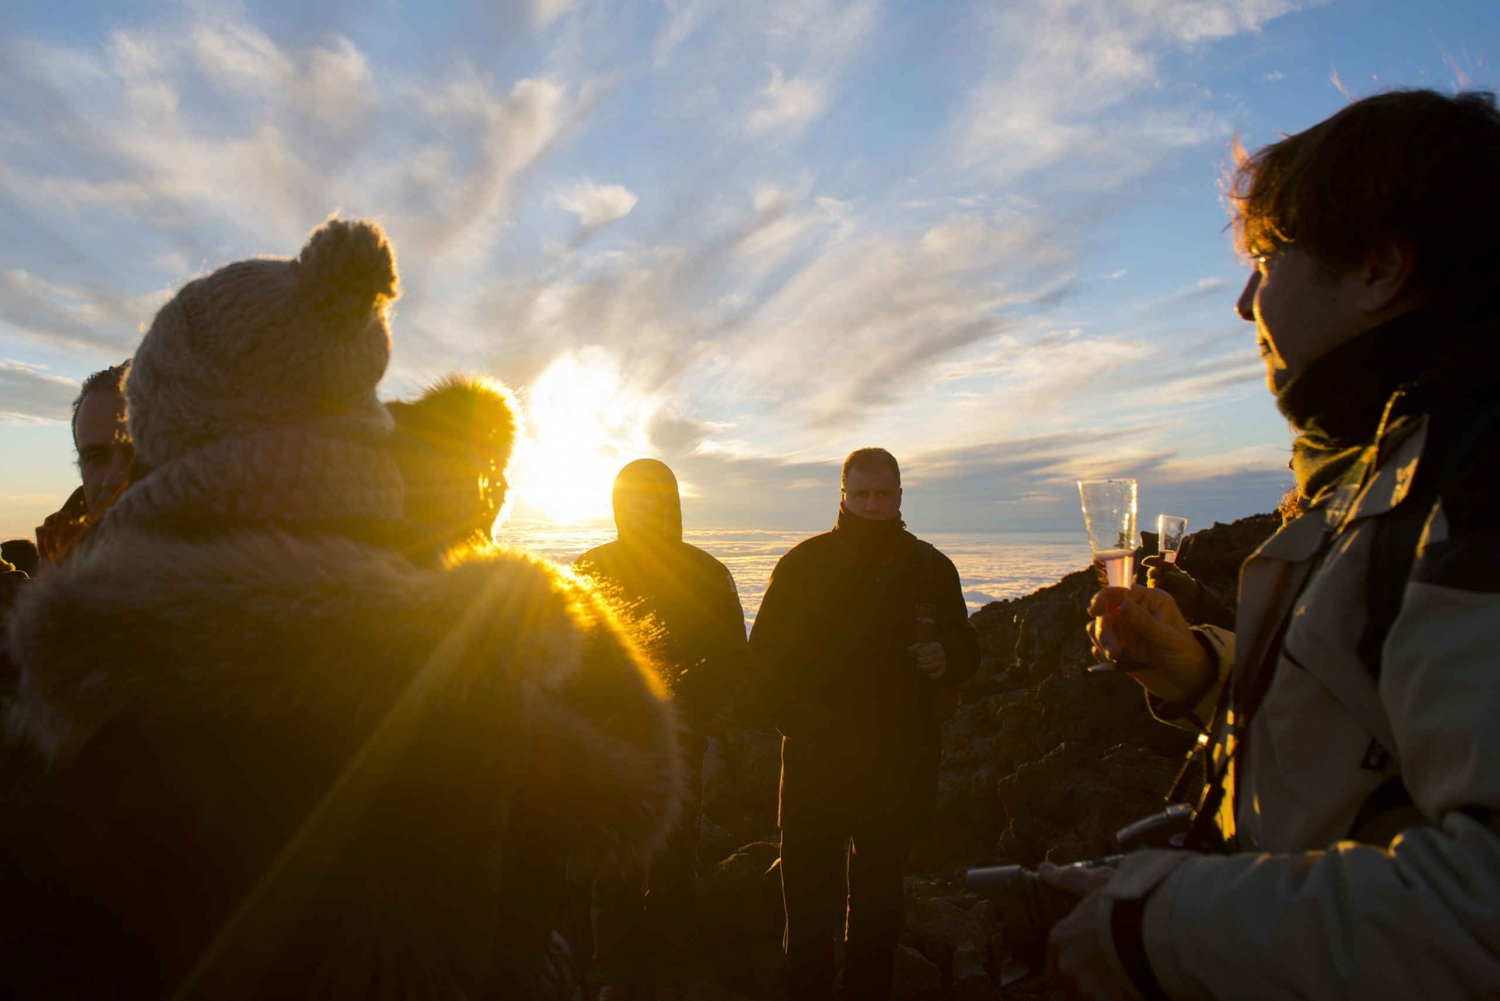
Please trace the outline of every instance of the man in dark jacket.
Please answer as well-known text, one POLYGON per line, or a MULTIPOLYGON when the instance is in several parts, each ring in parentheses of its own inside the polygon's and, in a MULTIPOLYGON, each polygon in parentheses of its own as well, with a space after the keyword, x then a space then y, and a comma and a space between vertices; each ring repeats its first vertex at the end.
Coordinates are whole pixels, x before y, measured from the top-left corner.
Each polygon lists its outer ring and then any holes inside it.
POLYGON ((956 685, 973 674, 979 661, 978 637, 970 622, 953 562, 903 529, 899 466, 884 449, 859 449, 844 463, 842 502, 834 530, 804 541, 782 558, 773 573, 751 637, 751 667, 760 696, 783 740, 779 819, 789 998, 826 999, 832 995, 835 936, 845 919, 844 877, 847 858, 848 902, 843 991, 845 999, 884 999, 890 991, 896 943, 903 926, 903 865, 910 846, 933 809, 940 756, 939 720, 933 704, 939 689, 956 685))
POLYGON ((682 977, 691 900, 695 884, 701 798, 701 771, 709 721, 723 708, 742 677, 746 645, 743 611, 732 575, 721 562, 683 540, 679 486, 669 466, 650 458, 627 463, 615 480, 612 499, 619 539, 588 551, 575 562, 575 571, 592 579, 628 620, 633 620, 678 709, 687 784, 682 820, 648 871, 600 878, 595 891, 595 977, 603 986, 600 998, 620 997, 655 980, 659 996, 682 977))

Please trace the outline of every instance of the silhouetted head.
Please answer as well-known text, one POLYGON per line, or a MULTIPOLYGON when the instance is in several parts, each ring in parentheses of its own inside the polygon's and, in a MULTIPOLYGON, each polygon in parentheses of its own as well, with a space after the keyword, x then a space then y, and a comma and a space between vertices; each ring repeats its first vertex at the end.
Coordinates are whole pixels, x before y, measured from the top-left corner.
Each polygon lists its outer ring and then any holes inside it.
POLYGON ((640 459, 630 463, 621 469, 614 482, 612 500, 617 530, 621 541, 647 543, 657 540, 682 541, 682 521, 679 489, 675 475, 667 465, 655 459, 640 459))
POLYGON ((34 578, 37 574, 40 566, 40 555, 36 543, 29 539, 16 539, 0 543, 0 558, 12 565, 16 569, 34 578))
POLYGON ((862 448, 850 453, 843 465, 841 479, 841 502, 844 509, 862 518, 878 521, 893 521, 900 516, 902 494, 899 465, 892 454, 881 448, 862 448))

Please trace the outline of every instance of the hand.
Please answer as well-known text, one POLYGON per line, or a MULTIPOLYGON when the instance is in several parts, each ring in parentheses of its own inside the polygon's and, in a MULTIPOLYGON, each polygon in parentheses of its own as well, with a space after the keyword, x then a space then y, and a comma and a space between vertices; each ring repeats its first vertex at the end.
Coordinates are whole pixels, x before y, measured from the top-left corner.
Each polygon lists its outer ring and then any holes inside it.
POLYGON ((1127 670, 1142 686, 1166 702, 1192 705, 1211 687, 1217 667, 1192 633, 1171 595, 1161 590, 1137 585, 1130 589, 1106 588, 1095 594, 1088 611, 1094 618, 1087 628, 1096 660, 1127 670))
POLYGON ((931 642, 925 644, 917 643, 908 648, 908 652, 913 653, 916 657, 916 666, 918 670, 931 680, 940 680, 946 670, 946 659, 944 650, 941 644, 936 642, 931 642))
POLYGON ((1054 984, 1068 997, 1093 1001, 1132 1001, 1138 996, 1131 984, 1110 965, 1106 943, 1110 937, 1108 903, 1099 891, 1115 874, 1110 867, 1060 867, 1044 862, 1038 869, 1039 876, 1050 885, 1083 898, 1070 914, 1052 928, 1048 946, 1048 972, 1054 984))
POLYGON ((1160 589, 1171 595, 1187 618, 1194 615, 1202 592, 1201 583, 1174 563, 1165 563, 1159 554, 1146 557, 1140 562, 1147 570, 1147 584, 1151 587, 1160 589))

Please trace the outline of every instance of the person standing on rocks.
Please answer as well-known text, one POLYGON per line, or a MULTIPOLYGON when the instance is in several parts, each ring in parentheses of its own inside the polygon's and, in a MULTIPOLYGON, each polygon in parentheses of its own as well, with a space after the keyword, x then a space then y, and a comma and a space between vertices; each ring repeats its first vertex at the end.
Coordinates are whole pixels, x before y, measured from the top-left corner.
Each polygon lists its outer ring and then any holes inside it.
POLYGON ((593 912, 595 948, 593 978, 601 984, 601 1001, 614 1001, 651 988, 658 998, 678 996, 691 958, 691 920, 701 808, 701 776, 710 720, 723 709, 743 679, 746 643, 743 611, 731 572, 714 557, 682 540, 682 512, 677 480, 669 467, 654 458, 627 463, 614 482, 612 497, 618 540, 591 549, 574 562, 576 572, 592 579, 609 599, 644 627, 641 639, 656 661, 680 716, 680 741, 687 779, 685 804, 681 821, 648 869, 600 876, 595 887, 593 912))
POLYGON ((788 998, 825 1001, 833 995, 836 935, 844 929, 843 997, 849 1001, 883 1001, 890 993, 896 945, 904 924, 903 879, 906 855, 934 807, 940 756, 939 720, 933 700, 975 673, 980 659, 978 635, 969 622, 958 573, 950 559, 904 530, 899 465, 885 449, 867 448, 850 453, 842 470, 842 500, 835 528, 796 545, 776 565, 750 637, 752 683, 764 711, 783 737, 779 814, 788 998))
POLYGON ((1128 855, 1115 872, 1044 869, 1045 880, 1087 895, 1051 933, 1056 978, 1075 996, 1089 998, 1492 998, 1500 980, 1500 600, 1495 468, 1500 462, 1500 117, 1492 94, 1413 90, 1375 95, 1239 161, 1231 192, 1238 246, 1255 263, 1237 310, 1254 323, 1276 405, 1297 429, 1292 468, 1309 507, 1260 547, 1241 569, 1235 632, 1188 625, 1165 589, 1108 589, 1093 600, 1095 656, 1132 672, 1159 718, 1207 733, 1210 780, 1189 841, 1216 852, 1148 851, 1128 855))

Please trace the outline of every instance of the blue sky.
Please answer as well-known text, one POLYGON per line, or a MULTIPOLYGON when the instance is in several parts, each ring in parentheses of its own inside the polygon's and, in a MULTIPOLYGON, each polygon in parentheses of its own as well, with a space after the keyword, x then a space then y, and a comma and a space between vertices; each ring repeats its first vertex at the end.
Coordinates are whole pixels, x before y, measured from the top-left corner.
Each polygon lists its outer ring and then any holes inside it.
POLYGON ((853 447, 883 443, 904 460, 908 520, 925 529, 1058 530, 1078 525, 1076 478, 1112 474, 1141 478, 1143 518, 1165 508, 1203 524, 1272 508, 1286 484, 1287 432, 1264 390, 1249 328, 1231 313, 1245 270, 1232 254, 1218 183, 1234 134, 1252 147, 1317 122, 1354 97, 1392 86, 1494 87, 1500 8, 1480 1, 1423 5, 1387 0, 1015 0, 989 3, 804 0, 530 0, 513 3, 62 3, 0 7, 0 535, 24 535, 76 485, 66 414, 80 378, 128 355, 156 309, 184 280, 246 255, 295 255, 307 233, 331 212, 381 219, 396 245, 405 292, 393 318, 394 358, 382 392, 398 397, 453 369, 489 372, 516 389, 528 417, 513 473, 515 518, 602 516, 614 468, 639 454, 665 457, 685 483, 689 522, 704 527, 816 528, 832 518, 839 458, 853 447))

